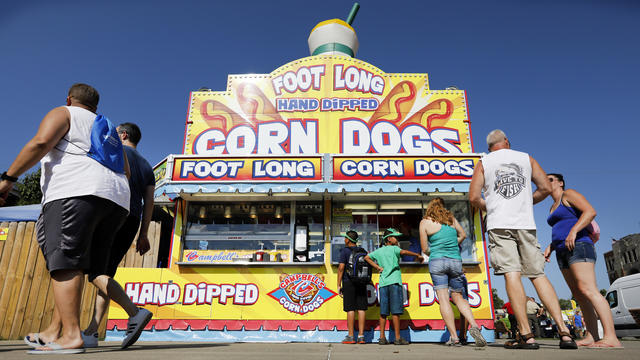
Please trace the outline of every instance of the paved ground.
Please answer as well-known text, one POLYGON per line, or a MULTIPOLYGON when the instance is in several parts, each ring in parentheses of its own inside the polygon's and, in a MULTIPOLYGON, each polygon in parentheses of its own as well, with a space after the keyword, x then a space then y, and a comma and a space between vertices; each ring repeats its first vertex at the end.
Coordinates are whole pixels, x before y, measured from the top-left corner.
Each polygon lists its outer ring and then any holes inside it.
MULTIPOLYGON (((633 359, 640 359, 640 341, 623 341, 624 350, 594 350, 590 349, 568 350, 560 350, 557 346, 557 340, 541 340, 541 350, 507 350, 502 347, 503 340, 497 340, 500 342, 479 350, 472 346, 449 348, 440 344, 414 344, 406 346, 380 346, 376 344, 354 345, 315 343, 211 343, 141 342, 124 351, 119 350, 119 343, 111 342, 107 343, 101 342, 100 348, 88 350, 85 354, 78 355, 80 359, 110 359, 157 360, 161 359, 184 360, 212 359, 233 360, 260 359, 261 360, 282 359, 313 360, 365 360, 424 359, 506 359, 521 360, 578 359, 582 360, 589 359, 609 360, 614 358, 622 360, 633 359)), ((6 360, 17 359, 34 359, 33 355, 25 354, 28 347, 19 341, 0 341, 0 359, 6 360)), ((72 355, 48 355, 47 358, 65 358, 72 355)))

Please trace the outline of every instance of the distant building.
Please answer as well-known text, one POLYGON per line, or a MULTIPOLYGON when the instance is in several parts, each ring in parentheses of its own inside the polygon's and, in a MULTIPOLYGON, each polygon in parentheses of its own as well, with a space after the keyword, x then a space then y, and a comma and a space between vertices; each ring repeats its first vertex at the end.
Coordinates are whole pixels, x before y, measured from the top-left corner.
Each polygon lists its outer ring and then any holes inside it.
POLYGON ((639 233, 628 235, 618 240, 613 239, 612 250, 604 254, 605 262, 610 283, 623 276, 640 273, 640 234, 639 233))

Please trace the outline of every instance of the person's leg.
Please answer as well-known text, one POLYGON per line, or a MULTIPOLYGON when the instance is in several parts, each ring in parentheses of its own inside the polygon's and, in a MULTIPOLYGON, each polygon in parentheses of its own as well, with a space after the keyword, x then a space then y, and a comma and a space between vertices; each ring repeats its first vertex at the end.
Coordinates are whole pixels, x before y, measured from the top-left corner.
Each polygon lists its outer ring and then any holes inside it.
POLYGON ((380 340, 386 340, 386 334, 385 336, 386 328, 386 317, 387 315, 380 314, 379 322, 380 334, 380 340))
POLYGON ((593 316, 592 312, 595 311, 603 326, 603 338, 597 341, 596 344, 618 347, 621 345, 616 336, 611 311, 607 301, 600 293, 597 287, 594 268, 596 264, 589 262, 577 262, 570 265, 570 270, 576 282, 576 287, 578 292, 591 306, 593 310, 587 319, 587 312, 583 311, 585 317, 585 321, 592 336, 597 336, 598 332, 597 321, 593 316))
POLYGON ((577 285, 577 281, 573 273, 570 268, 566 269, 562 268, 561 271, 572 294, 575 298, 583 313, 583 319, 586 324, 595 324, 595 329, 590 329, 594 331, 594 332, 589 331, 590 327, 587 325, 588 330, 580 341, 577 341, 578 346, 589 346, 599 339, 597 327, 597 316, 590 302, 582 294, 578 289, 577 285))
MULTIPOLYGON (((60 335, 60 331, 62 330, 62 324, 59 312, 57 308, 54 303, 54 307, 51 321, 48 327, 44 330, 38 333, 38 336, 41 341, 45 343, 52 342, 56 341, 60 335)), ((30 339, 34 339, 36 333, 30 333, 27 335, 30 339)))
POLYGON ((358 310, 358 337, 362 337, 364 336, 365 324, 366 314, 364 310, 358 310))
POLYGON ((93 315, 88 326, 84 331, 84 335, 90 335, 95 333, 98 331, 99 325, 104 315, 107 312, 110 300, 108 296, 99 289, 97 292, 93 315))
MULTIPOLYGON (((510 272, 505 274, 505 283, 508 297, 515 316, 520 334, 524 336, 531 333, 526 313, 526 295, 521 280, 521 272, 510 272)), ((528 342, 533 343, 534 339, 529 339, 528 342)))
POLYGON ((392 315, 392 323, 393 323, 395 339, 397 340, 401 338, 400 331, 399 315, 393 314, 392 315))
POLYGON ((456 330, 455 324, 455 320, 453 311, 449 301, 449 292, 448 288, 444 289, 439 289, 435 291, 439 300, 440 312, 444 321, 448 331, 452 340, 457 341, 459 340, 456 330))
POLYGON ((82 289, 84 278, 83 273, 79 270, 56 270, 51 273, 52 286, 56 310, 58 311, 59 318, 62 325, 62 331, 61 335, 55 342, 63 348, 83 348, 83 341, 80 334, 79 317, 82 289))
POLYGON ((479 327, 473 316, 470 306, 467 300, 464 299, 461 293, 457 292, 452 292, 451 297, 454 303, 457 307, 463 318, 468 322, 471 327, 475 327, 479 328, 479 327))
MULTIPOLYGON (((570 333, 570 332, 563 320, 561 310, 555 290, 547 277, 543 275, 535 278, 530 278, 530 279, 536 290, 538 296, 551 316, 555 321, 559 332, 570 333)), ((560 340, 570 340, 570 337, 562 336, 560 340)))
POLYGON ((355 311, 348 311, 347 314, 347 322, 348 332, 348 336, 353 337, 354 335, 354 329, 355 311))
POLYGON ((122 307, 127 313, 130 317, 134 316, 138 313, 139 309, 131 300, 126 293, 118 283, 113 279, 105 275, 100 275, 91 281, 102 293, 106 294, 108 298, 112 300, 122 307))

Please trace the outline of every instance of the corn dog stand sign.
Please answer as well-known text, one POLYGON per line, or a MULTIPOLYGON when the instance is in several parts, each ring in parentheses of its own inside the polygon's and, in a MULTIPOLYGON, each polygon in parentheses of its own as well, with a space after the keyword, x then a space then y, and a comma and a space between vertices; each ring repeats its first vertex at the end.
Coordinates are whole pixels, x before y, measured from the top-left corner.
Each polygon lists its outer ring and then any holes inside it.
MULTIPOLYGON (((428 200, 441 196, 469 235, 462 244, 462 256, 468 280, 469 302, 486 339, 493 340, 493 306, 486 251, 478 213, 469 208, 467 192, 474 167, 481 157, 473 153, 465 90, 430 90, 427 74, 390 74, 354 57, 357 47, 356 33, 348 23, 335 19, 319 23, 308 37, 312 56, 292 61, 265 75, 229 75, 226 91, 193 91, 190 96, 182 154, 170 155, 156 167, 156 198, 171 204, 175 213, 169 264, 167 268, 147 269, 119 268, 116 278, 133 301, 155 313, 141 340, 265 341, 338 342, 346 335, 346 318, 336 284, 339 251, 344 245, 342 234, 351 228, 360 234, 359 245, 370 251, 378 248, 383 230, 392 226, 403 232, 399 246, 419 252, 418 225, 428 200)), ((441 340, 446 331, 427 266, 408 258, 401 263, 405 294, 405 312, 401 318, 402 336, 415 342, 441 340)), ((378 273, 368 285, 367 341, 379 338, 377 297, 378 273)), ((109 309, 107 340, 119 340, 126 329, 127 315, 117 304, 109 309)))

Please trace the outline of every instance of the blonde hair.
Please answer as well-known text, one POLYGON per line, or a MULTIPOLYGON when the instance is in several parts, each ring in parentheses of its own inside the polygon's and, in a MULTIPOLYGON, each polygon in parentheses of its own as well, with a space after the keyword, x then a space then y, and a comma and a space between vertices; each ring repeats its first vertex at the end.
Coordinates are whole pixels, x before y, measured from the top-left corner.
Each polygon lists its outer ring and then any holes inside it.
POLYGON ((442 198, 437 197, 430 201, 427 205, 425 212, 424 219, 430 219, 441 224, 452 225, 453 223, 453 216, 451 212, 444 207, 444 202, 442 198))

